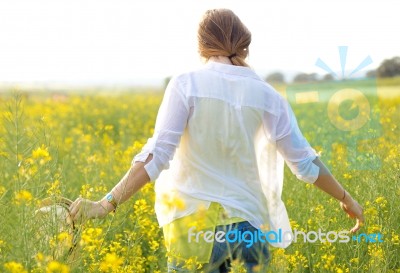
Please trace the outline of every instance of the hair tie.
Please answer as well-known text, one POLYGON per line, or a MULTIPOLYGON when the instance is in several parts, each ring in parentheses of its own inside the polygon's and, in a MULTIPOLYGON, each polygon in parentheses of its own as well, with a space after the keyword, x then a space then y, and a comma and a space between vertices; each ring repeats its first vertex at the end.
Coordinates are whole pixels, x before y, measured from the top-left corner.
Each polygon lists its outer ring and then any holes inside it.
POLYGON ((235 54, 237 53, 234 53, 229 56, 227 57, 230 59, 238 55, 235 54))

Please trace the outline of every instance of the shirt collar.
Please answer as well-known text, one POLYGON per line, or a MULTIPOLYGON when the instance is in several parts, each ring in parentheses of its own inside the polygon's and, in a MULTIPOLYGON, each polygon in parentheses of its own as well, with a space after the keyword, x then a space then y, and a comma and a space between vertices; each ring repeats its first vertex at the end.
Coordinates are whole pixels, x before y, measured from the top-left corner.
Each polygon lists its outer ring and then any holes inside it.
POLYGON ((261 80, 259 76, 250 68, 248 67, 225 64, 209 60, 206 64, 205 67, 207 69, 213 70, 224 73, 229 74, 247 77, 253 78, 259 80, 261 80))

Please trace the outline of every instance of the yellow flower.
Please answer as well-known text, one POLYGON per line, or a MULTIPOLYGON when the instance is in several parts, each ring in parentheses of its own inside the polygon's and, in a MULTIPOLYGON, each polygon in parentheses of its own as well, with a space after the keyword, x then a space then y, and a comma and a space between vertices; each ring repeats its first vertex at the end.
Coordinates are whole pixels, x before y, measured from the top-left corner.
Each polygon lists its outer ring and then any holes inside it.
POLYGON ((392 237, 391 242, 395 245, 399 245, 400 242, 399 235, 394 233, 393 231, 392 233, 392 237))
POLYGON ((325 260, 324 268, 328 270, 331 269, 331 268, 334 264, 335 255, 329 254, 331 255, 325 254, 321 257, 324 262, 325 260))
POLYGON ((104 272, 113 272, 117 270, 123 263, 123 259, 119 257, 114 253, 107 253, 104 258, 102 262, 100 264, 100 270, 104 272))
POLYGON ((368 218, 376 217, 378 214, 378 212, 376 208, 373 207, 369 207, 365 209, 364 214, 364 215, 370 217, 368 218))
POLYGON ((385 256, 384 253, 384 251, 381 246, 375 244, 373 245, 368 245, 368 253, 371 257, 371 258, 375 259, 379 261, 383 261, 385 256))
POLYGON ((122 248, 120 241, 113 241, 109 247, 110 252, 117 252, 121 250, 122 248))
POLYGON ((385 208, 387 203, 387 200, 383 197, 382 196, 378 197, 375 201, 375 203, 377 203, 381 208, 385 208))
POLYGON ((48 151, 48 148, 43 145, 41 145, 41 146, 37 148, 38 149, 32 151, 32 156, 34 159, 43 158, 48 158, 50 155, 48 151))
POLYGON ((294 220, 290 220, 290 224, 293 229, 297 229, 301 226, 294 220))
MULTIPOLYGON (((232 270, 233 272, 238 273, 246 273, 247 271, 244 265, 244 262, 238 259, 236 259, 231 262, 232 270)), ((259 271, 255 271, 253 272, 257 272, 259 271)))
POLYGON ((58 180, 56 180, 52 183, 50 183, 50 186, 48 190, 47 191, 48 194, 51 195, 59 195, 61 194, 60 185, 60 181, 58 180))
POLYGON ((379 233, 382 229, 380 225, 377 225, 376 224, 368 226, 367 232, 370 234, 373 233, 379 233))
POLYGON ((315 212, 318 213, 323 213, 324 211, 324 206, 320 204, 315 207, 315 212))
POLYGON ((94 188, 89 184, 85 184, 81 186, 80 195, 85 198, 91 198, 92 194, 94 190, 94 188))
POLYGON ((352 175, 348 173, 344 173, 343 176, 344 179, 351 179, 352 177, 352 175))
POLYGON ((68 266, 57 261, 50 261, 47 265, 46 269, 46 273, 69 273, 70 271, 68 266))
POLYGON ((29 191, 25 190, 21 190, 15 194, 15 203, 18 204, 19 204, 31 201, 33 199, 32 195, 29 191))
POLYGON ((352 258, 351 260, 350 258, 350 263, 358 264, 359 262, 359 258, 352 258))
POLYGON ((110 131, 114 129, 114 126, 112 125, 106 125, 104 128, 105 131, 110 131))
POLYGON ((1 196, 6 192, 6 188, 2 186, 0 186, 0 196, 1 196))
POLYGON ((57 235, 57 243, 58 247, 62 247, 69 248, 71 247, 73 243, 72 240, 72 235, 67 232, 62 232, 57 235))
POLYGON ((197 262, 197 258, 196 257, 192 257, 190 258, 185 260, 185 264, 184 264, 183 268, 185 268, 189 270, 196 271, 194 270, 200 269, 202 268, 202 264, 201 264, 197 262))
POLYGON ((11 273, 27 273, 27 270, 25 270, 23 265, 17 262, 12 261, 4 264, 4 268, 7 270, 11 273))
POLYGON ((155 240, 151 240, 150 243, 150 249, 153 251, 155 251, 160 248, 158 247, 160 246, 158 242, 155 240))
POLYGON ((100 228, 89 228, 85 230, 84 230, 82 234, 81 241, 82 244, 89 244, 96 243, 100 238, 103 232, 104 231, 100 228))
POLYGON ((301 252, 296 250, 295 253, 291 254, 285 254, 285 257, 289 264, 291 268, 296 269, 295 273, 300 268, 307 268, 308 266, 308 260, 301 252))
POLYGON ((38 149, 32 151, 32 158, 38 160, 39 160, 40 165, 42 165, 47 162, 51 160, 52 159, 49 153, 48 149, 45 145, 41 145, 41 146, 37 148, 38 149))
POLYGON ((35 255, 35 259, 36 261, 38 266, 41 267, 43 262, 44 262, 45 258, 44 254, 40 252, 39 252, 35 255))
POLYGON ((147 261, 150 263, 156 263, 158 261, 158 257, 154 255, 151 255, 147 257, 147 261))

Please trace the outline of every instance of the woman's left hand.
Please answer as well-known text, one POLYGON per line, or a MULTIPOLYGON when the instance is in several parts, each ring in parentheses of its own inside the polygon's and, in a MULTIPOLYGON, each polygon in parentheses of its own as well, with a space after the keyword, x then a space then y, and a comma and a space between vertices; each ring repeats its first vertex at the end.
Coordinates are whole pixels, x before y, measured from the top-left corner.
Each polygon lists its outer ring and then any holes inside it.
POLYGON ((341 202, 340 203, 341 208, 348 214, 350 218, 355 218, 356 220, 356 225, 350 230, 351 234, 359 230, 363 225, 365 220, 364 221, 363 208, 359 205, 360 204, 356 201, 347 193, 345 196, 346 198, 341 202))
POLYGON ((101 201, 97 201, 97 202, 86 199, 79 197, 70 205, 69 210, 73 221, 79 221, 77 222, 83 221, 89 219, 97 218, 101 218, 105 217, 108 213, 107 209, 101 204, 101 201))

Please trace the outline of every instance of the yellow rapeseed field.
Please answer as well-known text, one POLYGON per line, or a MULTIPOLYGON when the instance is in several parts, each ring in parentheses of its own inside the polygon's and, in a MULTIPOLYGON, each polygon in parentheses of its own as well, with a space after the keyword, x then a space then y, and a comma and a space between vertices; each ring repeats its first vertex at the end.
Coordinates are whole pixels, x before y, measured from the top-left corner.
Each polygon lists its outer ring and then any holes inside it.
MULTIPOLYGON (((52 226, 43 231, 44 225, 38 222, 35 212, 44 198, 62 196, 73 199, 79 196, 98 200, 107 193, 128 169, 132 159, 152 134, 157 111, 162 98, 162 93, 126 93, 117 94, 38 94, 24 93, 18 95, 4 94, 0 96, 0 220, 0 272, 63 272, 166 272, 167 255, 161 230, 158 226, 153 208, 154 198, 153 183, 149 183, 132 199, 104 219, 85 222, 73 231, 52 226)), ((382 242, 369 242, 364 238, 346 243, 332 242, 294 243, 286 249, 271 249, 272 257, 268 272, 400 272, 400 160, 400 97, 380 98, 372 108, 378 116, 379 132, 373 138, 361 139, 357 148, 365 157, 356 160, 374 159, 378 164, 376 168, 355 168, 356 163, 349 164, 349 150, 345 142, 334 141, 336 136, 332 129, 324 126, 322 103, 313 106, 293 106, 304 134, 330 167, 332 172, 365 209, 366 223, 359 233, 382 235, 382 242)), ((337 202, 313 187, 300 182, 286 168, 285 175, 284 197, 293 228, 304 231, 314 230, 335 231, 350 229, 354 223, 341 211, 337 202)), ((233 272, 244 272, 240 263, 233 263, 233 272)))

